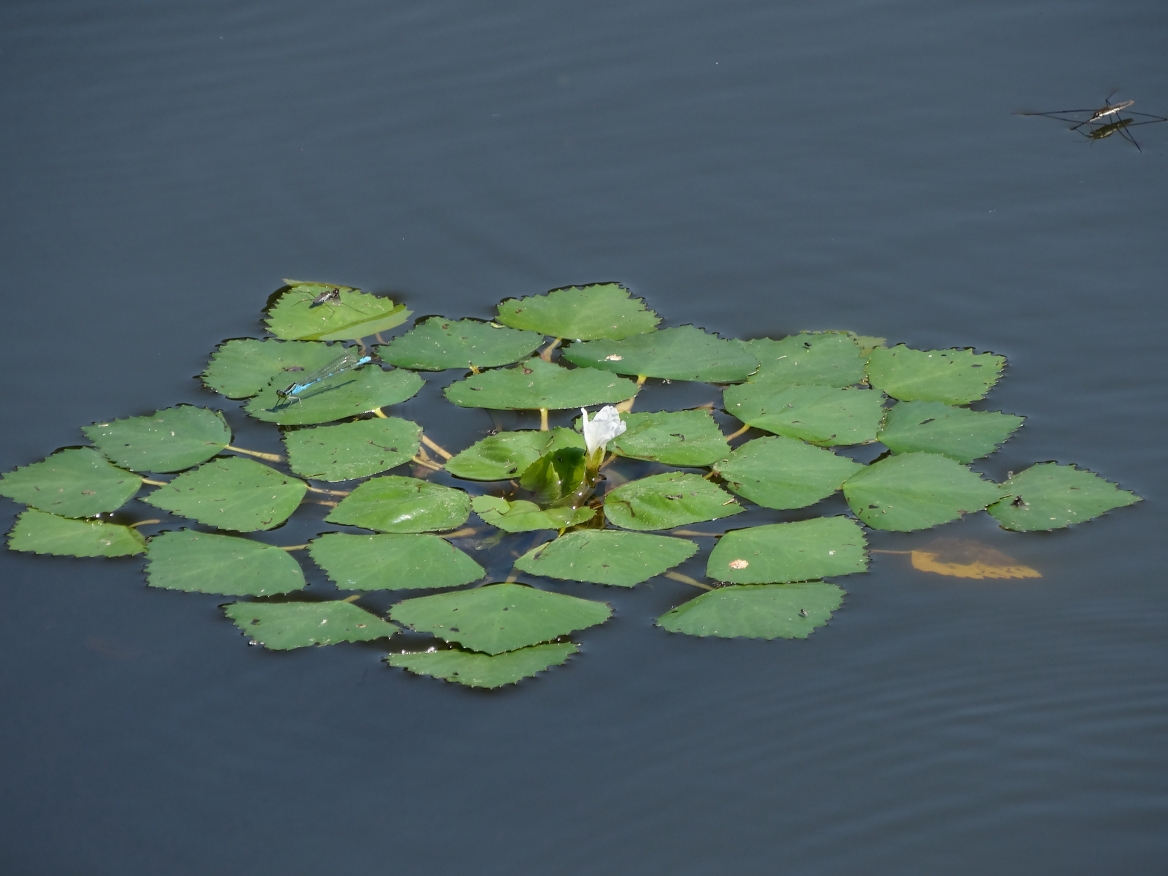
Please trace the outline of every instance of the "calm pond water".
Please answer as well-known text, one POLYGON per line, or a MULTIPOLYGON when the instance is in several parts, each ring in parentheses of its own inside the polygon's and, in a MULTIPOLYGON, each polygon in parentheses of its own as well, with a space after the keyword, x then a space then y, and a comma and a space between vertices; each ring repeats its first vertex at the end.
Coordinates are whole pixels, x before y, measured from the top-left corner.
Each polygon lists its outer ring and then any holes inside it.
MULTIPOLYGON (((221 339, 257 333, 258 309, 283 276, 335 280, 404 299, 419 314, 488 316, 499 299, 574 283, 621 280, 668 319, 743 337, 840 327, 928 348, 969 345, 1009 356, 1008 374, 982 407, 1027 415, 1025 429, 979 469, 996 478, 1042 459, 1079 464, 1140 493, 1147 501, 1067 532, 1026 536, 1002 532, 984 515, 930 533, 873 535, 873 547, 903 549, 945 534, 983 540, 1044 572, 1031 581, 963 581, 915 573, 901 557, 876 555, 871 574, 840 580, 850 595, 829 626, 803 642, 703 641, 661 633, 651 619, 690 594, 663 578, 607 598, 618 612, 567 666, 491 696, 386 669, 380 647, 345 646, 279 655, 248 647, 217 608, 223 597, 147 591, 141 562, 0 556, 3 798, 0 867, 7 874, 363 873, 397 869, 488 873, 1157 874, 1168 868, 1168 593, 1165 589, 1165 308, 1168 124, 1137 129, 1142 153, 1117 137, 1092 143, 1050 120, 1010 113, 1100 105, 1112 88, 1146 112, 1168 115, 1168 14, 1162 2, 755 2, 491 3, 62 3, 0 7, 0 249, 5 275, 2 471, 81 441, 80 425, 183 403, 216 403, 192 378, 221 339)), ((481 413, 434 421, 434 387, 397 410, 460 449, 491 424, 481 413)), ((228 406, 241 445, 278 450, 274 437, 228 406)), ((275 539, 288 544, 320 527, 308 513, 275 539)), ((0 512, 6 530, 18 509, 5 500, 0 512)))

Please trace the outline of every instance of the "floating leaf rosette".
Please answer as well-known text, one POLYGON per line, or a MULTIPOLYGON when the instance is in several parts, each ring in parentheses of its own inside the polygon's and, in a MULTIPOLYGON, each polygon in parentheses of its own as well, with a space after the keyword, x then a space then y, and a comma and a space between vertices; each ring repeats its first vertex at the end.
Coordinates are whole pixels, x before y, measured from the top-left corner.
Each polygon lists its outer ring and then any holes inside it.
MULTIPOLYGON (((1019 416, 964 407, 984 397, 1003 372, 1004 358, 960 349, 921 351, 850 332, 813 332, 739 342, 694 326, 657 330, 661 318, 617 283, 572 286, 501 302, 496 322, 429 316, 371 350, 365 339, 408 321, 405 306, 346 286, 288 281, 265 316, 272 338, 232 338, 215 349, 202 382, 285 443, 286 457, 232 444, 232 411, 186 405, 92 424, 83 430, 93 446, 69 448, 0 476, 0 494, 25 505, 7 538, 10 550, 52 556, 116 558, 142 564, 149 587, 184 592, 208 608, 235 597, 223 610, 249 643, 277 651, 346 642, 374 643, 392 668, 469 687, 493 689, 535 677, 581 651, 575 639, 614 614, 608 603, 583 597, 588 589, 647 587, 674 606, 655 622, 664 631, 699 637, 799 640, 826 626, 846 594, 831 578, 865 573, 868 562, 867 530, 920 531, 988 508, 1006 538, 1069 526, 1139 501, 1138 496, 1075 466, 1041 462, 997 484, 966 467, 1006 442, 1023 421, 1019 416), (409 420, 382 410, 414 398, 425 385, 418 372, 471 371, 410 406, 409 420), (620 375, 710 383, 687 396, 696 409, 664 410, 672 396, 658 384, 620 375), (540 411, 540 429, 507 430, 531 418, 496 411, 540 411), (737 431, 708 401, 723 385, 724 412, 745 425, 737 431), (442 416, 424 433, 426 405, 447 403, 442 416), (150 505, 189 522, 144 518, 150 505), (435 435, 473 436, 447 451, 435 435), (881 441, 888 452, 838 450, 881 441), (752 428, 771 434, 737 443, 752 428), (167 482, 136 473, 177 473, 167 482), (841 515, 840 489, 854 517, 841 515), (143 484, 156 489, 132 504, 143 484)), ((918 570, 952 578, 1015 580, 1020 587, 1044 574, 987 545, 948 536, 902 552, 918 570)), ((647 628, 649 619, 625 608, 627 624, 647 628)), ((618 603, 630 594, 608 589, 618 603)))

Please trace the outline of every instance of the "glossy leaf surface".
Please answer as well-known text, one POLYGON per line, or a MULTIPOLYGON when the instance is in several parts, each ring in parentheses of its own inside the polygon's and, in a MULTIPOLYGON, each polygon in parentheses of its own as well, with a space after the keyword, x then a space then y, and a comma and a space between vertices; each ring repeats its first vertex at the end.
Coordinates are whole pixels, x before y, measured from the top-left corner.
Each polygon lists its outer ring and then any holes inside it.
POLYGON ((553 290, 545 294, 518 299, 506 299, 498 307, 498 322, 519 329, 529 330, 553 337, 576 340, 618 339, 653 331, 661 317, 646 308, 642 299, 633 299, 627 289, 615 282, 553 290))
POLYGON ((755 439, 744 444, 712 467, 725 481, 728 489, 764 507, 776 509, 794 509, 811 505, 835 493, 847 479, 861 470, 862 465, 824 448, 816 447, 792 438, 775 436, 755 439))
POLYGON ((953 460, 941 455, 920 452, 894 456, 875 462, 844 483, 843 491, 851 508, 864 523, 876 529, 909 531, 928 528, 983 509, 1002 496, 1002 489, 953 460))
POLYGON ((504 583, 468 590, 410 599, 392 606, 389 614, 392 619, 417 631, 430 633, 443 640, 453 642, 475 651, 497 654, 545 642, 606 621, 613 611, 607 604, 515 584, 504 583))
POLYGON ((367 611, 347 602, 338 600, 318 602, 236 602, 224 606, 225 613, 247 637, 271 650, 285 650, 344 642, 358 642, 390 637, 398 631, 395 627, 367 611))
POLYGON ((990 514, 1006 529, 1018 531, 1041 531, 1052 530, 1087 521, 1111 510, 1139 502, 1140 498, 1133 493, 1122 489, 1091 472, 1055 463, 1041 463, 1030 467, 1007 480, 1001 488, 1006 497, 989 508, 990 514))
POLYGON ((535 503, 524 500, 510 501, 496 496, 476 496, 472 501, 473 509, 485 523, 511 533, 532 531, 544 529, 560 529, 581 524, 591 519, 596 513, 589 507, 572 508, 565 507, 542 509, 535 503))
POLYGON ((283 293, 271 309, 265 321, 268 329, 274 336, 283 340, 355 340, 388 330, 405 322, 412 313, 402 304, 395 305, 393 301, 343 286, 286 280, 289 290, 283 293), (329 301, 314 305, 314 299, 333 290, 337 290, 339 300, 329 301))
POLYGON ((454 529, 462 525, 470 515, 470 498, 463 491, 413 478, 400 476, 385 476, 370 480, 360 485, 326 517, 328 522, 355 526, 382 532, 399 533, 415 533, 454 529))
POLYGON ((0 495, 49 513, 66 517, 81 518, 115 510, 123 505, 138 492, 142 485, 140 476, 112 465, 91 447, 61 450, 44 460, 17 469, 0 476, 0 495))
POLYGON ((943 350, 921 351, 898 345, 892 348, 881 348, 874 350, 868 360, 867 371, 869 382, 892 397, 905 401, 915 400, 941 402, 952 405, 968 404, 984 397, 999 378, 1005 363, 1004 357, 988 353, 976 354, 969 350, 943 350))
POLYGON ((138 472, 175 472, 200 464, 215 456, 231 442, 231 432, 221 412, 187 405, 182 405, 157 412, 150 416, 135 417, 94 424, 83 428, 85 434, 107 458, 119 466, 138 472))
POLYGON ((112 557, 134 555, 145 552, 146 540, 136 529, 116 524, 69 518, 34 510, 26 510, 17 517, 15 525, 8 535, 8 547, 12 550, 49 555, 83 557, 112 557))
POLYGON ((627 430, 612 441, 612 449, 622 456, 659 462, 669 465, 692 467, 706 466, 726 457, 730 452, 729 443, 707 409, 674 412, 628 413, 621 416, 627 430))
POLYGON ((508 365, 528 358, 544 339, 541 333, 518 330, 472 319, 450 320, 440 317, 432 317, 418 323, 413 329, 376 350, 383 360, 398 367, 432 371, 451 369, 484 368, 508 365))
POLYGON ((280 387, 290 384, 300 375, 314 371, 332 361, 343 351, 343 347, 317 342, 283 342, 276 340, 234 339, 225 342, 217 348, 202 376, 204 385, 230 398, 237 399, 251 397, 270 384, 280 387))
POLYGON ((727 412, 750 426, 822 446, 854 445, 875 441, 884 418, 883 395, 878 391, 811 385, 785 385, 781 383, 752 382, 727 388, 724 392, 724 407, 727 412))
POLYGON ((684 562, 697 551, 698 546, 690 540, 642 533, 607 530, 580 530, 563 536, 536 548, 516 560, 515 568, 528 574, 561 579, 617 586, 632 587, 684 562))
POLYGON ((311 542, 309 550, 313 560, 324 569, 330 579, 341 589, 367 591, 458 587, 481 579, 485 574, 484 569, 469 556, 440 537, 429 534, 398 534, 358 535, 329 533, 311 542))
POLYGON ((789 385, 822 385, 836 387, 845 387, 859 383, 864 379, 866 358, 853 336, 843 332, 829 332, 811 333, 805 332, 778 340, 763 338, 746 342, 746 347, 761 362, 758 370, 750 381, 789 385))
POLYGON ((1022 425, 1024 418, 997 412, 974 411, 937 402, 899 402, 889 410, 884 427, 877 438, 896 453, 923 451, 942 454, 965 464, 990 454, 1022 425))
POLYGON ((569 369, 535 357, 511 368, 483 372, 452 384, 443 391, 448 400, 459 406, 495 409, 563 409, 618 402, 633 397, 639 389, 634 382, 603 371, 589 368, 569 369))
POLYGON ((155 490, 141 500, 151 505, 217 528, 238 531, 268 530, 280 525, 296 510, 308 487, 302 482, 252 460, 233 457, 214 460, 192 471, 180 474, 166 485, 155 490))
POLYGON ((373 362, 355 370, 346 371, 320 381, 294 398, 285 400, 276 395, 276 388, 285 388, 274 383, 267 386, 246 404, 245 410, 256 419, 281 425, 308 425, 332 422, 403 402, 417 394, 424 382, 415 372, 402 369, 384 370, 373 362))
POLYGON ((861 527, 853 520, 843 517, 831 517, 795 522, 765 525, 729 532, 720 539, 708 558, 707 576, 713 580, 742 584, 764 584, 803 581, 862 572, 867 568, 866 541, 861 527))
POLYGON ((493 655, 452 648, 416 653, 391 654, 386 659, 389 664, 416 674, 429 676, 475 688, 496 688, 515 683, 524 678, 532 677, 553 666, 561 665, 579 650, 579 646, 570 642, 537 645, 493 655))
POLYGON ((621 340, 599 340, 573 344, 564 351, 563 358, 581 367, 590 367, 628 375, 643 375, 656 378, 724 383, 744 380, 758 368, 758 361, 741 341, 725 340, 692 326, 682 326, 634 336, 621 340))
POLYGON ((822 582, 793 584, 732 586, 716 589, 684 604, 660 617, 656 623, 667 631, 696 636, 714 636, 724 638, 796 639, 805 638, 818 627, 824 626, 841 604, 845 591, 836 585, 822 582))
POLYGON ((390 417, 369 419, 334 425, 285 432, 283 438, 288 454, 288 463, 293 472, 303 477, 333 482, 361 478, 380 473, 410 461, 419 451, 422 428, 418 424, 401 418, 390 417))
POLYGON ((634 530, 655 530, 668 529, 696 522, 711 521, 739 513, 743 510, 730 494, 697 475, 684 473, 672 472, 652 476, 624 484, 606 495, 604 508, 607 519, 618 527, 634 530))
POLYGON ((242 596, 267 596, 283 594, 302 589, 306 584, 300 565, 288 552, 277 547, 238 537, 185 530, 166 532, 152 538, 149 543, 146 573, 149 586, 163 589, 242 596))

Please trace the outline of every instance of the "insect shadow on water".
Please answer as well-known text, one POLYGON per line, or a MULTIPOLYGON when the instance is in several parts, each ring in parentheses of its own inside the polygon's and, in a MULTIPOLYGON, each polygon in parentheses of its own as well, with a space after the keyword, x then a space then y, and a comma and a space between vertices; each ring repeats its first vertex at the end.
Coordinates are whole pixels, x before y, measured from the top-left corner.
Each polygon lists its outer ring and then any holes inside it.
POLYGON ((1025 116, 1038 116, 1053 119, 1071 124, 1070 130, 1077 132, 1089 140, 1101 140, 1118 133, 1141 152, 1143 151, 1129 129, 1137 126, 1165 122, 1168 118, 1129 110, 1135 101, 1131 99, 1112 104, 1111 99, 1117 91, 1113 89, 1101 107, 1041 112, 1019 112, 1014 114, 1025 116), (1123 118, 1123 113, 1130 117, 1123 118))

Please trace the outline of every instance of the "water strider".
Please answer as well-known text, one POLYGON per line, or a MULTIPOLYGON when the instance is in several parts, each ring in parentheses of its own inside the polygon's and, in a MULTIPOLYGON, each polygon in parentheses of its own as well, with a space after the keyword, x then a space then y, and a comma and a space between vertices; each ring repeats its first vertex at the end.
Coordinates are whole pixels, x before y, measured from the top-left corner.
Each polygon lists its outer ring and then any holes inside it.
POLYGON ((1129 110, 1135 101, 1131 99, 1112 104, 1113 91, 1105 100, 1102 107, 1041 112, 1021 112, 1015 114, 1026 116, 1039 116, 1072 123, 1070 130, 1078 132, 1089 140, 1102 140, 1118 132, 1129 142, 1142 152, 1141 148, 1129 129, 1135 126, 1165 122, 1168 118, 1129 110), (1132 117, 1140 117, 1143 121, 1137 121, 1133 118, 1121 118, 1120 114, 1125 112, 1132 117), (1087 118, 1076 118, 1085 114, 1087 118))

